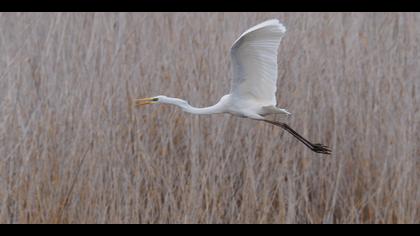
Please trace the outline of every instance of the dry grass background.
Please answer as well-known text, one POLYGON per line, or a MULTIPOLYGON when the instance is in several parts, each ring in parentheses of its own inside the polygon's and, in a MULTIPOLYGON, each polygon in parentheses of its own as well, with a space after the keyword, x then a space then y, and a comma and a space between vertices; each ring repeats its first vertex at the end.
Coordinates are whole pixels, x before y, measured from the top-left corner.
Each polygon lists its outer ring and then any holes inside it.
POLYGON ((83 13, 1 13, 0 21, 0 223, 420 223, 420 110, 420 15, 416 13, 83 13), (310 140, 333 146, 333 155, 327 157, 313 153, 287 133, 270 125, 224 115, 194 116, 169 106, 151 106, 141 110, 132 109, 131 99, 162 94, 184 98, 197 106, 211 105, 229 90, 231 72, 228 50, 235 39, 247 28, 269 18, 279 18, 289 30, 280 47, 278 102, 294 114, 287 122, 310 140))

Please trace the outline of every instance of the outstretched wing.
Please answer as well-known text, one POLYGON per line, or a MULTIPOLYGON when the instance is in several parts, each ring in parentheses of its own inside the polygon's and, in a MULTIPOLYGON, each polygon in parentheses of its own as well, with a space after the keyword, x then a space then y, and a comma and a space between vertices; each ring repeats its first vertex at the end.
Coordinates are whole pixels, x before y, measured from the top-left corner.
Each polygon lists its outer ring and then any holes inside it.
POLYGON ((282 36, 286 33, 286 28, 276 19, 272 19, 259 24, 249 29, 240 36, 234 43, 231 49, 231 55, 233 66, 233 79, 231 87, 231 95, 238 99, 252 99, 266 106, 276 106, 276 97, 277 67, 277 52, 282 36))

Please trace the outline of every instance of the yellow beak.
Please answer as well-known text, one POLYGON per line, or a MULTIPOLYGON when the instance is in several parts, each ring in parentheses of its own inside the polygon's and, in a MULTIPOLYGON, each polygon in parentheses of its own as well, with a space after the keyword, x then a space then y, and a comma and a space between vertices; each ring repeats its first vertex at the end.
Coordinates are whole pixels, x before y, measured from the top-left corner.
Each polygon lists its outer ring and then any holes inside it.
POLYGON ((135 102, 135 104, 137 107, 150 104, 154 104, 158 103, 154 101, 156 101, 156 99, 152 97, 150 98, 136 99, 135 102))

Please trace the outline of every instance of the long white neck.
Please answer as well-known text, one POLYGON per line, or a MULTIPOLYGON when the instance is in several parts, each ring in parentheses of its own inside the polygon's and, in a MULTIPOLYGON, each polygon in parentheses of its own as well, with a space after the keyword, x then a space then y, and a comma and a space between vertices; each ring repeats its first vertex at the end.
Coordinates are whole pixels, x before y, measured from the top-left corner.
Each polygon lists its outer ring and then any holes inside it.
POLYGON ((223 104, 222 105, 222 100, 212 106, 200 108, 194 107, 190 105, 186 101, 181 99, 175 98, 166 97, 165 99, 160 99, 160 103, 162 103, 174 105, 179 107, 184 111, 189 113, 201 115, 210 114, 214 114, 221 113, 225 112, 223 104))

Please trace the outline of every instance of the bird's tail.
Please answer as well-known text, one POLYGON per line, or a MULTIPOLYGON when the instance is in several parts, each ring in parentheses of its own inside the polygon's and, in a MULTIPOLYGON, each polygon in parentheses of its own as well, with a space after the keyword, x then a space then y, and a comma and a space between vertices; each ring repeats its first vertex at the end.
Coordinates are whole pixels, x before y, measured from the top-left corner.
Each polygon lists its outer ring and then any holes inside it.
POLYGON ((277 108, 278 112, 281 114, 291 115, 292 114, 285 109, 277 108))
POLYGON ((263 108, 265 113, 270 114, 277 114, 290 115, 292 114, 285 109, 283 109, 273 106, 266 106, 264 107, 263 108))

